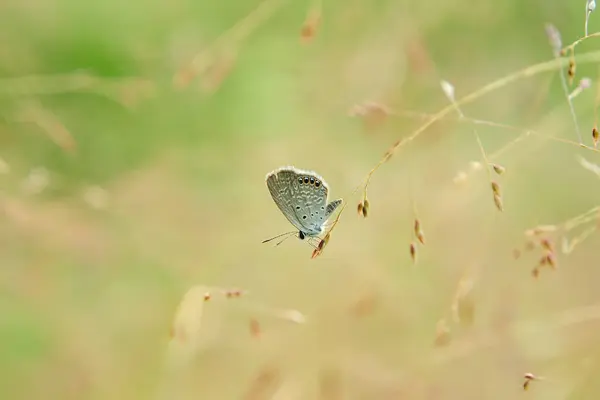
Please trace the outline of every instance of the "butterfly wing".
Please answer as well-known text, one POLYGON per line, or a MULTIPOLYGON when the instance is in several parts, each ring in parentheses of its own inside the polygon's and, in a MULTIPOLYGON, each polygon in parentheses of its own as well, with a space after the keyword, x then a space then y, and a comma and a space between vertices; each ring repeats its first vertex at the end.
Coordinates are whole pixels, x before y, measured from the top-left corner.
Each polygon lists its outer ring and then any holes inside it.
POLYGON ((319 175, 311 171, 300 170, 293 167, 284 167, 267 174, 266 182, 272 197, 279 209, 294 226, 308 236, 315 236, 322 232, 322 226, 326 219, 325 215, 328 187, 319 175))
POLYGON ((292 204, 292 200, 298 191, 296 186, 293 181, 295 174, 292 170, 279 169, 267 174, 266 183, 273 200, 283 214, 293 226, 300 230, 304 230, 305 228, 299 220, 292 204))
POLYGON ((342 204, 343 200, 341 199, 336 199, 327 204, 325 212, 325 218, 328 219, 333 213, 337 208, 338 206, 342 204))

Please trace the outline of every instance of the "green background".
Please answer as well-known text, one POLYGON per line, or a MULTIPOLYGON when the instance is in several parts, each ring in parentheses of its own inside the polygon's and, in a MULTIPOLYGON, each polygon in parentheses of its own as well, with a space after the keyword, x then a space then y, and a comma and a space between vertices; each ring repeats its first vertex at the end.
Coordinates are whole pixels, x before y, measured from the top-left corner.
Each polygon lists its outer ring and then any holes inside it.
MULTIPOLYGON (((458 99, 501 77, 553 57, 543 24, 553 22, 567 44, 582 36, 585 1, 326 1, 319 3, 266 0, 275 7, 268 17, 237 39, 228 40, 232 28, 259 7, 258 0, 92 2, 33 0, 0 5, 0 156, 9 167, 0 177, 3 215, 0 232, 0 397, 4 399, 240 399, 278 398, 285 399, 485 399, 596 399, 600 391, 595 379, 600 359, 596 331, 600 314, 598 236, 593 234, 568 255, 558 252, 559 270, 542 269, 539 280, 530 275, 541 254, 539 248, 514 261, 511 250, 524 244, 523 230, 540 224, 559 224, 599 204, 599 178, 579 165, 578 155, 599 164, 598 153, 578 147, 571 117, 556 71, 535 75, 503 87, 462 108, 466 116, 536 130, 493 161, 506 167, 506 174, 493 177, 503 188, 504 213, 495 210, 486 173, 475 171, 461 187, 452 178, 481 157, 470 122, 457 122, 454 114, 434 124, 375 173, 369 186, 370 216, 364 219, 355 214, 361 193, 351 194, 392 143, 414 131, 424 120, 397 116, 403 109, 433 114, 449 104, 438 84, 441 78, 453 83, 458 99), (276 247, 260 241, 290 229, 273 203, 264 182, 266 173, 285 164, 316 171, 330 184, 330 198, 343 197, 348 204, 322 256, 311 260, 311 247, 293 238, 276 247), (203 309, 200 352, 180 370, 164 369, 169 333, 178 303, 189 288, 197 285, 248 290, 240 299, 220 299, 218 288, 203 309), (433 347, 438 320, 448 316, 456 287, 466 269, 473 270, 475 319, 470 327, 448 321, 453 337, 447 347, 433 347), (183 89, 173 85, 174 75, 217 40, 216 51, 205 58, 224 78, 202 74, 183 89), (382 102, 395 112, 373 127, 348 111, 364 101, 382 102), (416 211, 428 239, 413 266, 408 251, 416 211), (248 389, 267 365, 277 371, 272 393, 250 396, 248 389), (303 43, 299 33, 309 11, 321 9, 321 23, 310 43, 303 43), (38 194, 27 191, 28 174, 38 167, 48 172, 47 186, 38 194), (273 309, 301 310, 308 322, 300 326, 276 318, 273 309), (376 298, 374 310, 362 317, 352 314, 353 303, 376 298), (523 374, 528 371, 547 377, 523 393, 523 374), (85 76, 95 81, 89 90, 72 90, 73 81, 85 76), (92 187, 106 200, 96 209, 86 201, 92 187), (236 54, 230 71, 225 72, 219 54, 236 54), (248 325, 253 318, 260 322, 261 338, 251 337, 248 325), (76 145, 71 150, 52 139, 69 136, 76 145), (333 389, 322 389, 324 376, 335 376, 333 389), (540 135, 562 138, 572 143, 547 139, 540 135)), ((573 100, 585 143, 591 146, 598 70, 594 64, 578 65, 576 80, 588 75, 595 84, 573 100)), ((477 132, 490 156, 522 133, 478 124, 477 132)), ((577 47, 578 55, 598 48, 593 37, 577 47)), ((594 220, 565 234, 569 239, 594 226, 594 220)), ((600 26, 592 14, 590 32, 600 26)), ((561 246, 561 232, 551 238, 561 246)))

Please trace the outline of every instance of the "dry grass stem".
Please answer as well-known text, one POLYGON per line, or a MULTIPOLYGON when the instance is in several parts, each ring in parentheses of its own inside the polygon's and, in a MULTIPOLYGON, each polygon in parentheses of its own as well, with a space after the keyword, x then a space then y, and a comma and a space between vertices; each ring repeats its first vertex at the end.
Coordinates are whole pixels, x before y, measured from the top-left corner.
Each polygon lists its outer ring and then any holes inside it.
MULTIPOLYGON (((560 58, 549 61, 529 66, 492 82, 456 101, 456 104, 452 104, 433 114, 431 118, 405 138, 397 141, 388 149, 378 163, 369 171, 361 184, 356 187, 355 191, 362 187, 363 189, 369 186, 372 175, 402 147, 410 143, 418 137, 432 125, 443 118, 458 106, 466 105, 486 95, 521 79, 531 77, 544 72, 559 70, 567 64, 567 60, 560 58)), ((590 63, 600 61, 600 51, 594 51, 583 54, 577 57, 579 63, 590 63)), ((584 146, 580 141, 579 146, 584 146)))
POLYGON ((264 0, 261 4, 245 17, 211 43, 208 47, 196 55, 189 64, 181 68, 174 76, 173 82, 176 87, 185 87, 196 77, 204 74, 212 68, 217 60, 216 55, 225 50, 238 49, 244 40, 248 38, 251 34, 275 13, 287 0, 264 0))

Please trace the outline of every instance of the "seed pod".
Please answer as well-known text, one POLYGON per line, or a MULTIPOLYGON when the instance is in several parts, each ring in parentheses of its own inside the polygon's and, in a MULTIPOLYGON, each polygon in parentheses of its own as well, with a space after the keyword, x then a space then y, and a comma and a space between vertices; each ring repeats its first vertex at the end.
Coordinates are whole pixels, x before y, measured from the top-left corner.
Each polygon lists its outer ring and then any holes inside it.
POLYGON ((540 243, 541 247, 549 251, 550 252, 554 252, 554 246, 550 240, 546 238, 545 238, 540 241, 540 243))
POLYGON ((575 61, 572 57, 569 62, 569 67, 567 72, 569 79, 569 84, 571 85, 575 76, 576 72, 576 66, 575 61))
POLYGON ((502 212, 503 210, 503 205, 501 196, 495 194, 494 197, 494 202, 497 209, 502 212))
POLYGON ((424 245, 425 243, 424 233, 423 232, 421 228, 420 221, 417 219, 415 219, 414 226, 414 233, 419 242, 424 245))
POLYGON ((594 146, 596 149, 600 138, 600 134, 597 128, 596 129, 595 125, 592 131, 592 135, 594 146))
POLYGON ((315 10, 311 12, 303 24, 301 30, 301 39, 303 43, 307 43, 313 39, 316 35, 317 30, 320 24, 321 17, 319 12, 315 10))
POLYGON ((417 238, 422 245, 425 245, 425 240, 424 235, 422 231, 421 231, 417 234, 417 238))
POLYGON ((492 180, 491 185, 494 195, 500 196, 500 187, 498 183, 492 180))
POLYGON ((363 203, 362 201, 360 202, 359 203, 357 207, 357 211, 359 215, 362 215, 363 211, 363 203))
POLYGON ((411 241, 409 251, 410 249, 410 255, 413 262, 414 263, 416 263, 417 252, 416 245, 413 241, 412 243, 411 241))
POLYGON ((363 212, 363 216, 366 218, 368 215, 370 205, 368 199, 365 198, 362 211, 363 212))
POLYGON ((557 266, 555 255, 554 257, 554 253, 550 252, 548 252, 545 257, 546 258, 546 262, 552 269, 556 269, 556 264, 557 266))
POLYGON ((492 164, 492 167, 494 170, 498 175, 502 175, 505 171, 505 168, 503 166, 496 164, 492 164))

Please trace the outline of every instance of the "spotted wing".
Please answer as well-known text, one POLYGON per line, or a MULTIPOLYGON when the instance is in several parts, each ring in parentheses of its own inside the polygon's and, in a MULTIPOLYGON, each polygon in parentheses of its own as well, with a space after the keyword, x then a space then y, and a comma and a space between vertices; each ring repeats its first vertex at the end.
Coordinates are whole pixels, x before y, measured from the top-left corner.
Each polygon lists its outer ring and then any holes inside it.
POLYGON ((309 236, 314 236, 321 233, 323 224, 326 220, 325 214, 328 189, 326 184, 319 175, 311 171, 300 170, 293 167, 284 167, 267 175, 267 185, 274 201, 285 216, 295 227, 309 236))
POLYGON ((310 236, 316 236, 322 232, 324 223, 326 222, 326 206, 328 191, 327 187, 318 175, 311 171, 300 171, 296 180, 298 187, 298 194, 294 199, 293 206, 298 219, 306 227, 305 233, 310 236))
POLYGON ((328 219, 338 207, 338 206, 342 204, 343 200, 341 199, 338 199, 334 200, 328 204, 327 204, 325 212, 325 218, 328 219))
POLYGON ((306 228, 299 220, 292 204, 294 197, 298 192, 297 188, 294 183, 295 174, 291 171, 287 170, 277 170, 267 174, 266 183, 273 200, 283 214, 293 226, 302 231, 306 229, 306 228))

